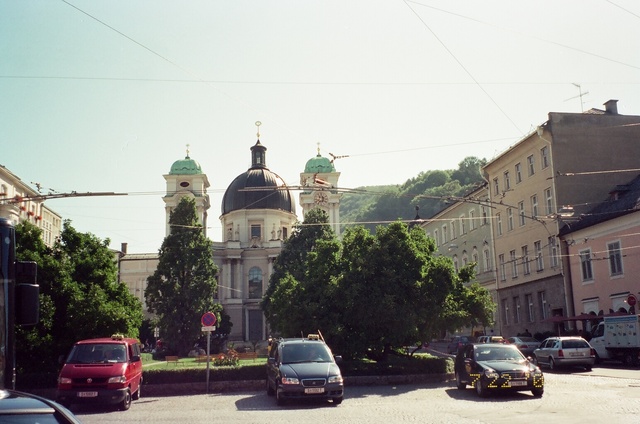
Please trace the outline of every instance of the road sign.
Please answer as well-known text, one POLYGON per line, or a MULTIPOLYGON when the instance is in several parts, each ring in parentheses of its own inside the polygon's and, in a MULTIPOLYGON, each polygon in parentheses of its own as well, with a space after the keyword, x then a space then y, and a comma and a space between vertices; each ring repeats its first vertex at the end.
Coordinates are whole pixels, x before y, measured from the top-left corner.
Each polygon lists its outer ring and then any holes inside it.
POLYGON ((216 330, 216 326, 204 326, 201 328, 203 332, 211 332, 216 330))
POLYGON ((637 299, 635 295, 631 294, 629 294, 627 298, 627 302, 629 306, 635 306, 637 303, 637 299))
POLYGON ((211 312, 207 312, 201 317, 201 322, 204 327, 208 327, 213 326, 216 324, 217 319, 215 315, 211 312))

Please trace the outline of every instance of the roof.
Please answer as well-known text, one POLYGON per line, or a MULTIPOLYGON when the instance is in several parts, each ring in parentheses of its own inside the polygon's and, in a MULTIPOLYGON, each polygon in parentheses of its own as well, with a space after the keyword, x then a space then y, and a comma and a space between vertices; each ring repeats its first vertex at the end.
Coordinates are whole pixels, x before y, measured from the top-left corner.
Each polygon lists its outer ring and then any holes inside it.
POLYGON ((308 160, 305 166, 304 173, 330 173, 336 171, 334 165, 328 158, 322 157, 318 152, 317 156, 316 156, 308 160))
POLYGON ((272 209, 285 211, 295 214, 295 202, 285 182, 275 173, 269 170, 266 165, 266 148, 259 141, 251 148, 252 160, 252 166, 245 172, 237 176, 229 186, 224 194, 222 202, 222 215, 227 214, 236 210, 251 209, 272 209))
POLYGON ((613 188, 608 199, 600 203, 595 207, 586 213, 577 221, 563 227, 559 235, 564 235, 622 216, 635 212, 640 211, 640 174, 632 180, 628 184, 618 185, 613 188))
POLYGON ((184 159, 175 161, 171 167, 169 174, 174 175, 195 175, 202 174, 202 170, 200 164, 196 161, 190 158, 188 154, 184 159))

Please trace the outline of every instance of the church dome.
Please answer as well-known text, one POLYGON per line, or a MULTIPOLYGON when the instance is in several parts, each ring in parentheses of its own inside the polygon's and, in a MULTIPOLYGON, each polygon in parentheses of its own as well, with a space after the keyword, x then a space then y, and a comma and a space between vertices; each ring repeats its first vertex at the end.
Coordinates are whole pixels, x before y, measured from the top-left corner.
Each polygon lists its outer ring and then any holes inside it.
POLYGON ((317 156, 308 160, 305 166, 305 173, 328 173, 335 172, 335 168, 332 162, 328 158, 322 157, 318 152, 317 156))
POLYGON ((236 177, 226 190, 222 202, 222 215, 238 210, 249 209, 270 209, 281 210, 295 214, 295 201, 284 181, 276 174, 266 167, 265 156, 266 149, 259 141, 251 148, 252 154, 252 166, 245 172, 236 177))
POLYGON ((176 175, 193 175, 202 174, 202 170, 200 164, 196 161, 190 158, 188 154, 184 159, 175 161, 171 167, 169 174, 176 175))

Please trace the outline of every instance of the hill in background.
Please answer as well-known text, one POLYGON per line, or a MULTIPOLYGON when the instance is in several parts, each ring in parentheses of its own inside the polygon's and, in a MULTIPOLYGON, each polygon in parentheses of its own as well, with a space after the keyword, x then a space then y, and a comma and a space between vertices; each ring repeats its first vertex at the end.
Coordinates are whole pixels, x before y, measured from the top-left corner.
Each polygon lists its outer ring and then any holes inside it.
POLYGON ((480 184, 484 183, 481 173, 481 168, 487 163, 486 159, 479 159, 475 157, 468 157, 459 163, 458 169, 452 170, 440 170, 426 171, 400 185, 370 186, 358 188, 344 193, 340 202, 340 214, 342 226, 355 225, 363 225, 371 231, 375 231, 375 227, 399 219, 405 221, 413 220, 417 214, 423 219, 431 217, 447 206, 447 199, 451 197, 461 197, 476 189, 480 184))

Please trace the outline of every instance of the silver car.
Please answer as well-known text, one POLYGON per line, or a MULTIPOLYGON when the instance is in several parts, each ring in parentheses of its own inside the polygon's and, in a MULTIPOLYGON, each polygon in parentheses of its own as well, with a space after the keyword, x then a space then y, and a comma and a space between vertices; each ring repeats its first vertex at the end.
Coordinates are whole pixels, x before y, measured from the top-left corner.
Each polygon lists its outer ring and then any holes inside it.
POLYGON ((535 350, 539 347, 541 343, 533 337, 523 336, 519 336, 515 337, 510 337, 507 339, 507 343, 515 345, 525 356, 531 356, 535 350))
POLYGON ((595 362, 596 358, 595 350, 591 346, 586 340, 580 337, 568 337, 552 337, 548 338, 541 343, 540 347, 533 352, 533 359, 539 366, 545 365, 552 369, 564 366, 581 366, 590 371, 595 362))

